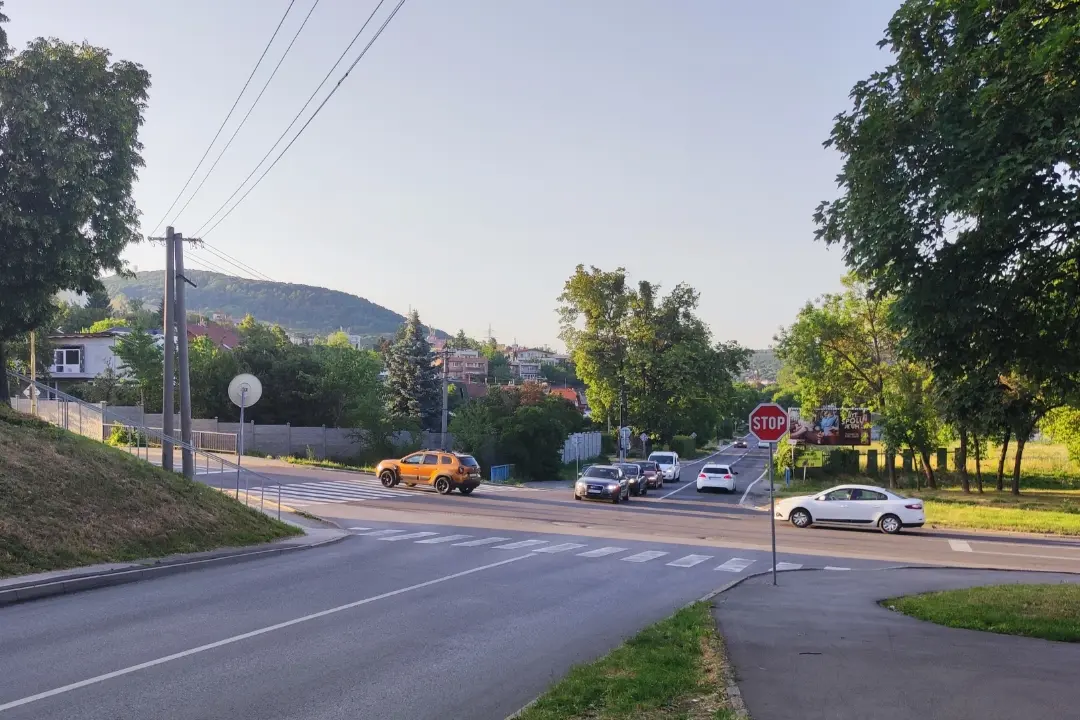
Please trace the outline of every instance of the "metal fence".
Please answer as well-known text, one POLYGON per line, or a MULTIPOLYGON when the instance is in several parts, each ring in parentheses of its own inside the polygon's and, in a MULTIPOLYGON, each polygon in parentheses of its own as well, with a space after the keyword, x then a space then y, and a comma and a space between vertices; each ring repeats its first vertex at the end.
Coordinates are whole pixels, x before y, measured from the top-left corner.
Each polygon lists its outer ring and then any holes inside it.
POLYGON ((494 483, 502 483, 507 481, 512 477, 514 465, 510 464, 505 464, 503 465, 499 465, 491 466, 489 472, 490 481, 494 483))
MULTIPOLYGON (((161 468, 167 450, 163 449, 166 437, 160 428, 152 428, 128 421, 109 412, 106 406, 91 404, 9 370, 7 374, 10 405, 15 409, 57 426, 100 442, 111 444, 161 468)), ((220 455, 174 437, 169 441, 173 447, 173 469, 182 473, 182 454, 186 450, 192 453, 194 479, 223 491, 232 492, 248 506, 265 510, 267 500, 277 500, 277 518, 281 513, 281 483, 263 474, 240 465, 240 458, 233 462, 220 455)), ((210 437, 203 441, 227 444, 226 440, 210 437)), ((232 435, 235 443, 235 433, 207 433, 210 436, 232 435)))
MULTIPOLYGON (((197 449, 217 453, 225 453, 236 455, 238 448, 238 433, 227 433, 210 431, 192 430, 191 435, 191 444, 197 449)), ((128 445, 134 443, 120 442, 125 437, 124 428, 135 427, 128 423, 106 423, 103 428, 105 440, 115 437, 119 440, 109 443, 115 445, 128 445)), ((145 426, 158 435, 145 438, 151 447, 161 447, 159 436, 164 438, 164 431, 161 427, 145 426)), ((180 442, 180 431, 175 429, 172 436, 175 442, 180 442)))

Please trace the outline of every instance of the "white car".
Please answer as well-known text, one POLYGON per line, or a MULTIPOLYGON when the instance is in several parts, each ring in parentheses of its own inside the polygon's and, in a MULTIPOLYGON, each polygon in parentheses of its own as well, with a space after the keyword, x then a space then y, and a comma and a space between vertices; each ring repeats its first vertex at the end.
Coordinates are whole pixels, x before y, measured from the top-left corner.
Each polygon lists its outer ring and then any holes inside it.
POLYGON ((769 449, 770 445, 770 443, 763 441, 758 440, 757 444, 757 448, 760 449, 769 449))
POLYGON ((909 498, 879 487, 862 485, 840 485, 813 495, 785 498, 775 505, 775 518, 789 521, 798 528, 807 528, 814 524, 856 527, 876 527, 886 534, 895 534, 906 528, 917 528, 925 525, 925 514, 922 500, 909 498))
POLYGON ((699 493, 709 489, 719 489, 730 493, 736 491, 737 487, 736 479, 737 471, 733 471, 729 465, 707 464, 701 470, 696 481, 696 488, 699 493))
POLYGON ((659 466, 662 478, 666 482, 679 482, 681 479, 681 467, 678 454, 671 451, 659 451, 651 453, 648 457, 648 461, 655 462, 659 466))

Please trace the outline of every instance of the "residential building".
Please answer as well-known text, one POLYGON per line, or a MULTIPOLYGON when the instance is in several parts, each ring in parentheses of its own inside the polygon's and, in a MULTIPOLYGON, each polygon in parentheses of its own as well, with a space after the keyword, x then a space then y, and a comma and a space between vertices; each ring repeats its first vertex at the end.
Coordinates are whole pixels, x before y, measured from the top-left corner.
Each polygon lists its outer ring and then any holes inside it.
POLYGON ((486 379, 488 374, 488 359, 477 350, 464 349, 451 351, 446 355, 447 361, 447 373, 449 378, 483 383, 486 379))
POLYGON ((199 337, 206 336, 219 348, 227 350, 231 350, 237 347, 240 341, 236 331, 231 328, 224 327, 211 322, 204 324, 188 324, 187 329, 189 342, 199 337))
POLYGON ((541 364, 539 361, 529 362, 515 360, 508 363, 515 377, 523 381, 535 381, 541 379, 541 364))
POLYGON ((52 361, 47 370, 54 381, 76 381, 81 382, 91 380, 104 372, 110 366, 115 372, 121 369, 122 363, 115 354, 113 349, 117 341, 131 331, 125 329, 115 328, 107 331, 91 333, 60 333, 48 336, 53 349, 52 361))

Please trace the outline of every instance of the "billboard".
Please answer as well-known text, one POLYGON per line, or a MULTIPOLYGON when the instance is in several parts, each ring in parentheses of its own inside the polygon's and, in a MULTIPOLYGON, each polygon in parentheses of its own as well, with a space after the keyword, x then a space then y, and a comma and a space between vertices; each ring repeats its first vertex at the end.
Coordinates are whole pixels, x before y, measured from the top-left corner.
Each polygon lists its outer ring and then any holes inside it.
POLYGON ((808 445, 825 446, 846 446, 867 445, 871 444, 872 428, 871 414, 869 410, 857 408, 838 408, 833 405, 814 409, 810 414, 803 416, 798 408, 789 409, 789 438, 808 445))

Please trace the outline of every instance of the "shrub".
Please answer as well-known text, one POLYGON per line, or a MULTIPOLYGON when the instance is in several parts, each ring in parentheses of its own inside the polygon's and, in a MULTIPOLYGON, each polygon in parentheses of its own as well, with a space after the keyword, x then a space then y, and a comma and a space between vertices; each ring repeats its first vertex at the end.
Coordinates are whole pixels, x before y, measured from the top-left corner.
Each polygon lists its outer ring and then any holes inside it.
POLYGON ((671 440, 669 444, 669 449, 675 452, 681 456, 688 457, 692 456, 695 452, 696 448, 696 443, 695 439, 689 436, 681 435, 676 435, 671 440))

